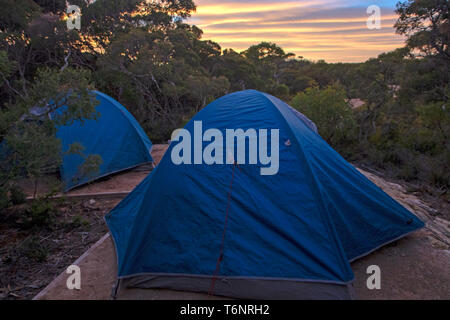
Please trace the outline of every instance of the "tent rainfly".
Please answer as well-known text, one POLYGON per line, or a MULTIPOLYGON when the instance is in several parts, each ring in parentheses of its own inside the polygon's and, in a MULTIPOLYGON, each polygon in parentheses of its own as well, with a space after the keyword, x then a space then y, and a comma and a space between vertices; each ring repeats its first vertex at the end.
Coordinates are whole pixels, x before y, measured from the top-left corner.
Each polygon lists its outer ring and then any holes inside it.
POLYGON ((93 91, 100 103, 95 107, 100 116, 94 120, 76 121, 71 125, 57 127, 57 137, 61 140, 63 152, 67 151, 73 143, 80 143, 83 148, 83 153, 87 155, 94 154, 101 156, 102 164, 97 172, 88 175, 80 173, 80 166, 84 160, 79 154, 64 155, 60 170, 66 191, 93 181, 102 177, 149 163, 153 162, 151 154, 152 143, 131 113, 117 101, 107 95, 97 91, 93 91))
POLYGON ((135 190, 107 215, 106 220, 114 240, 118 261, 119 287, 158 288, 207 293, 234 298, 255 299, 352 299, 353 273, 349 263, 424 226, 423 222, 376 186, 331 148, 315 131, 315 126, 305 117, 277 98, 254 90, 249 90, 226 95, 201 110, 184 128, 194 136, 195 122, 202 121, 203 130, 214 128, 223 132, 227 129, 279 129, 279 170, 277 174, 262 176, 259 165, 241 164, 174 164, 171 154, 176 145, 173 141, 159 165, 135 190))

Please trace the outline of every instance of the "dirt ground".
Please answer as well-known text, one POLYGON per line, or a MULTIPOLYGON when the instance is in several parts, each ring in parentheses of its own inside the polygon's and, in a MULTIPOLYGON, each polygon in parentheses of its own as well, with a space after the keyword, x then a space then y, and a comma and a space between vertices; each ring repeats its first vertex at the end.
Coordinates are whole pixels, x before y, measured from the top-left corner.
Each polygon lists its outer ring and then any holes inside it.
MULTIPOLYGON (((0 299, 29 299, 39 292, 37 299, 91 299, 95 300, 110 299, 116 273, 116 259, 112 241, 107 232, 103 217, 121 199, 97 199, 93 196, 82 200, 61 203, 58 207, 61 214, 59 228, 38 234, 33 234, 33 241, 27 240, 30 236, 30 231, 21 231, 20 228, 0 229, 0 289, 0 299), (66 284, 67 276, 64 272, 65 268, 72 264, 80 265, 82 272, 82 290, 68 290, 66 284), (27 247, 35 248, 44 247, 47 253, 44 261, 39 261, 39 257, 27 256, 27 247), (63 228, 74 219, 80 226, 75 223, 72 229, 63 228)), ((449 212, 436 210, 422 200, 417 192, 411 192, 402 185, 381 178, 377 175, 361 170, 367 177, 427 223, 426 228, 387 246, 352 264, 355 275, 354 288, 359 299, 450 299, 450 231, 449 212), (368 290, 366 285, 367 275, 366 270, 369 265, 379 265, 382 271, 382 290, 368 290)), ((150 168, 146 167, 113 176, 73 191, 69 195, 111 192, 129 192, 147 175, 150 168)), ((120 291, 119 299, 215 299, 211 296, 165 290, 127 290, 120 291)), ((162 158, 167 146, 154 146, 153 154, 157 163, 162 158)), ((5 225, 0 220, 0 228, 5 225)))
POLYGON ((0 215, 0 299, 31 299, 69 265, 108 232, 102 217, 111 210, 121 199, 109 200, 98 201, 94 200, 76 201, 66 201, 57 203, 50 223, 44 227, 29 224, 21 207, 17 207, 0 215))
MULTIPOLYGON (((50 224, 43 227, 30 224, 31 217, 26 205, 17 206, 0 214, 0 299, 31 299, 70 265, 108 232, 103 217, 120 202, 123 197, 134 189, 149 173, 152 168, 151 164, 105 178, 67 193, 64 197, 53 201, 50 224), (105 193, 114 195, 105 198, 105 193), (70 197, 86 195, 75 199, 70 197)), ((152 152, 155 163, 159 163, 167 146, 155 145, 152 152)), ((28 196, 32 196, 34 192, 34 184, 23 180, 22 185, 28 196)), ((45 180, 38 184, 38 194, 43 194, 49 190, 45 180)))
POLYGON ((382 248, 362 259, 352 263, 355 279, 354 286, 358 299, 375 300, 385 299, 394 300, 446 300, 450 299, 450 252, 448 247, 441 247, 433 245, 433 235, 425 229, 417 232, 392 244, 382 248), (378 265, 381 270, 381 290, 368 290, 366 284, 368 277, 367 268, 372 265, 378 265))

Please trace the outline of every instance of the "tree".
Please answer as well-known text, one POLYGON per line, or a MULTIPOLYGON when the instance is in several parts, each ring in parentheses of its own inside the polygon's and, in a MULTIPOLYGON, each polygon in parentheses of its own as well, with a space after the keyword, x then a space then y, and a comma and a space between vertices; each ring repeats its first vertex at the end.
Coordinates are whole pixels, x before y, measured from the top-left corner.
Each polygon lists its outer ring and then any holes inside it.
POLYGON ((283 76, 283 72, 287 70, 283 66, 287 63, 288 59, 295 57, 295 54, 291 53, 287 53, 280 47, 274 43, 266 42, 261 42, 260 44, 251 46, 241 54, 256 66, 259 78, 264 79, 264 86, 259 89, 275 94, 281 92, 284 94, 286 91, 286 87, 280 82, 283 76))
POLYGON ((57 126, 70 124, 76 120, 82 121, 96 118, 95 106, 98 102, 90 90, 90 72, 68 68, 63 71, 45 68, 38 70, 36 77, 33 82, 29 84, 25 95, 18 97, 14 103, 7 103, 0 111, 0 168, 0 194, 4 195, 15 186, 16 180, 22 178, 32 179, 36 182, 45 174, 56 170, 61 162, 61 158, 64 153, 76 153, 82 155, 86 160, 80 169, 83 173, 88 174, 97 169, 102 160, 97 155, 84 155, 82 146, 75 144, 67 150, 61 150, 61 143, 56 137, 57 126))
POLYGON ((291 105, 299 111, 303 113, 313 121, 318 127, 320 135, 329 143, 334 146, 342 145, 351 141, 355 140, 355 122, 352 116, 352 111, 349 107, 346 102, 345 90, 338 85, 334 84, 322 89, 316 86, 308 88, 305 91, 298 94, 291 100, 291 105))
POLYGON ((234 91, 250 89, 260 89, 263 84, 263 80, 259 77, 256 65, 243 55, 231 49, 226 49, 220 57, 218 62, 212 67, 212 74, 215 76, 224 76, 229 79, 231 85, 230 89, 234 91))
POLYGON ((251 46, 246 50, 242 54, 252 61, 258 62, 261 61, 274 63, 285 60, 288 58, 296 56, 292 53, 288 53, 286 54, 284 50, 280 47, 274 43, 266 42, 261 42, 260 44, 251 46))
POLYGON ((398 3, 396 11, 400 16, 395 25, 397 32, 408 37, 407 42, 407 46, 412 50, 416 50, 428 56, 435 55, 446 60, 450 60, 450 53, 449 49, 450 39, 450 5, 448 0, 410 0, 398 3))
MULTIPOLYGON (((424 126, 436 132, 437 134, 434 138, 439 145, 443 146, 450 147, 450 109, 448 105, 448 98, 447 101, 439 101, 419 106, 416 111, 418 112, 419 118, 424 126)), ((446 89, 447 98, 450 96, 450 85, 448 85, 446 89)))
POLYGON ((395 98, 395 89, 401 87, 399 82, 404 80, 400 77, 406 51, 399 49, 392 52, 382 54, 363 63, 357 65, 352 75, 354 78, 352 92, 358 96, 351 97, 362 99, 365 103, 365 107, 357 111, 357 118, 359 126, 359 141, 366 142, 368 137, 376 131, 377 120, 380 115, 383 108, 395 98))

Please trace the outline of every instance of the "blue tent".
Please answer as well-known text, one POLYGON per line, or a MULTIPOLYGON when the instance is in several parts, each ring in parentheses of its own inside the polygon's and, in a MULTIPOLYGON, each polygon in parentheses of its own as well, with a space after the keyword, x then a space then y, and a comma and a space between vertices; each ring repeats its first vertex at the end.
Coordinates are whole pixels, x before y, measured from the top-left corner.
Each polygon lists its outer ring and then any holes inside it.
POLYGON ((343 299, 352 297, 351 284, 354 278, 350 262, 371 252, 422 227, 424 223, 376 186, 331 148, 316 132, 312 122, 275 97, 252 90, 226 95, 201 110, 184 128, 194 135, 195 121, 202 121, 203 129, 279 129, 279 172, 274 175, 260 176, 260 165, 240 164, 190 165, 173 163, 171 155, 176 143, 172 143, 158 167, 125 199, 107 215, 106 220, 114 240, 118 259, 118 274, 121 287, 160 288, 210 293, 229 297, 255 299, 343 299))
POLYGON ((86 175, 80 172, 80 166, 84 161, 82 157, 76 154, 64 155, 61 170, 61 176, 64 182, 66 191, 87 183, 102 177, 144 164, 153 162, 150 152, 153 144, 133 116, 121 104, 105 94, 95 91, 96 99, 100 101, 95 110, 101 115, 95 120, 77 121, 70 125, 57 127, 57 136, 62 142, 63 151, 66 152, 73 143, 80 143, 83 147, 83 154, 88 155, 93 154, 100 155, 103 161, 99 170, 93 174, 86 175))

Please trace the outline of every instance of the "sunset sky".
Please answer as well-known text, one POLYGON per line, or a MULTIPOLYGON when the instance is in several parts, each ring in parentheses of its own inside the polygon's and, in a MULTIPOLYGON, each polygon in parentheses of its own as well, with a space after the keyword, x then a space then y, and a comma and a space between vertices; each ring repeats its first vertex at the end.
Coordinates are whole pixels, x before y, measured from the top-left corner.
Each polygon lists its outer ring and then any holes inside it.
POLYGON ((403 46, 404 38, 395 34, 393 27, 397 17, 394 11, 397 1, 391 0, 373 1, 359 0, 317 0, 313 1, 301 0, 196 0, 197 11, 188 22, 198 25, 204 32, 204 39, 210 39, 219 43, 223 49, 230 48, 241 51, 254 44, 264 41, 276 42, 288 52, 292 52, 309 60, 316 60, 323 59, 329 62, 362 62, 383 52, 390 51, 403 46), (368 30, 366 22, 369 16, 366 12, 369 5, 378 5, 381 9, 381 30, 368 30))

